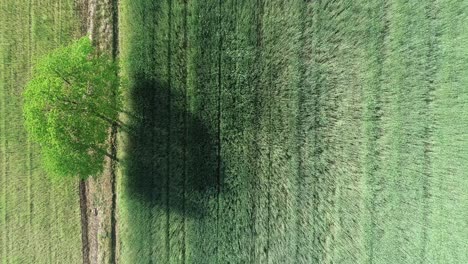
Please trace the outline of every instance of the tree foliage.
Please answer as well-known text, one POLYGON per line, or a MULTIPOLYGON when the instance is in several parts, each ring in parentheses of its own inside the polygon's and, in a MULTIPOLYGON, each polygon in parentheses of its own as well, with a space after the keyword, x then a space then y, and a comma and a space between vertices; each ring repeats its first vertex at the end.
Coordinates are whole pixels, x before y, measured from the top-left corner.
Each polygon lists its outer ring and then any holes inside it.
POLYGON ((111 125, 117 122, 119 110, 121 106, 118 88, 119 81, 117 71, 117 65, 108 55, 98 55, 88 38, 84 37, 73 43, 55 50, 38 61, 33 72, 33 77, 27 85, 24 94, 24 114, 26 127, 31 140, 38 142, 41 148, 45 168, 49 173, 59 176, 69 176, 76 175, 83 178, 99 173, 102 169, 103 161, 109 147, 108 132, 111 125))

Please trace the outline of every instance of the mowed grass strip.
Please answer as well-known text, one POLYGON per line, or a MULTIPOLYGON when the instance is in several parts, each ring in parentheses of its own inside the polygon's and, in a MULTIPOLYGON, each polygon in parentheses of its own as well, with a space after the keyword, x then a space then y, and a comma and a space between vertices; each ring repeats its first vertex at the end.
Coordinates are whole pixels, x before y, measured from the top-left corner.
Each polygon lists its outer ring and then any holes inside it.
POLYGON ((2 187, 1 191, 2 201, 1 207, 2 215, 1 233, 2 243, 0 242, 2 263, 59 263, 68 261, 73 263, 81 261, 81 250, 79 206, 76 181, 52 183, 40 168, 40 157, 37 146, 28 142, 23 126, 22 107, 22 88, 30 76, 32 66, 37 57, 60 44, 67 42, 77 33, 76 15, 73 1, 46 1, 41 3, 32 1, 1 1, 1 13, 0 40, 1 76, 0 83, 1 109, 2 187))

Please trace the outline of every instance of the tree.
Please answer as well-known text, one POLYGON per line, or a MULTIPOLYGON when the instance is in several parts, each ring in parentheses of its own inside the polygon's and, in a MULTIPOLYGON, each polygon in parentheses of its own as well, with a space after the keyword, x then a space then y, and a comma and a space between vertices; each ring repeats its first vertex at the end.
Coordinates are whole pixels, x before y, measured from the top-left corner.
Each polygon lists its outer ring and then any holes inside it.
POLYGON ((27 85, 24 94, 24 109, 25 125, 30 139, 38 143, 41 147, 45 170, 54 175, 65 176, 75 175, 84 178, 99 173, 103 167, 103 163, 105 155, 115 158, 107 152, 109 148, 109 128, 119 123, 118 118, 121 102, 118 90, 119 81, 117 64, 108 55, 98 55, 88 38, 84 37, 69 45, 56 49, 38 61, 33 70, 33 76, 27 85))

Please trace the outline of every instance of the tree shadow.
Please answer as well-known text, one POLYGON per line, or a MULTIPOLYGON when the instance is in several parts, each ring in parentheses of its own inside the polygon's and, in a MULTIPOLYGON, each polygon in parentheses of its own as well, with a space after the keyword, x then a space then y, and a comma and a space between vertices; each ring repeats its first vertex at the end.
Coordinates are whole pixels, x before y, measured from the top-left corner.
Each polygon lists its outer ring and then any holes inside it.
POLYGON ((220 179, 218 147, 216 128, 198 116, 187 111, 187 102, 185 94, 154 78, 149 78, 143 75, 132 77, 133 82, 129 96, 131 104, 132 116, 130 117, 122 162, 126 179, 125 188, 130 198, 144 204, 149 208, 157 207, 168 212, 175 212, 188 217, 201 217, 205 215, 209 201, 216 198, 219 193, 220 179))

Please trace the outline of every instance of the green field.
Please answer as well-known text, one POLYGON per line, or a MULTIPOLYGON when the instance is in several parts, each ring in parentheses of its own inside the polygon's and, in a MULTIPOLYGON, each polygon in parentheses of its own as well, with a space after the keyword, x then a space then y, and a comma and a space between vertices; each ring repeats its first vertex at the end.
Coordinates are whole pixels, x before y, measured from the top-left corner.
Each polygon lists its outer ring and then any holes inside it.
POLYGON ((468 168, 468 80, 467 76, 468 4, 464 1, 201 1, 137 1, 121 0, 120 5, 120 43, 122 74, 130 79, 126 100, 134 115, 127 120, 135 130, 122 138, 121 153, 124 161, 119 180, 119 258, 124 263, 462 263, 468 262, 467 204, 468 168))
POLYGON ((79 200, 77 189, 78 181, 53 183, 40 168, 40 158, 37 146, 28 142, 22 120, 22 91, 31 71, 31 65, 38 56, 62 43, 65 43, 79 34, 77 17, 74 11, 74 4, 72 0, 53 1, 1 0, 0 5, 0 263, 28 264, 33 263, 81 263, 81 234, 79 200))
MULTIPOLYGON (((119 135, 118 155, 116 259, 118 263, 239 263, 462 264, 468 262, 468 2, 463 0, 315 0, 255 0, 164 0, 119 0, 119 57, 126 110, 121 116, 126 125, 119 135)), ((37 56, 80 35, 82 19, 73 0, 0 0, 0 263, 82 263, 80 213, 77 181, 52 182, 41 170, 38 147, 28 141, 22 123, 22 90, 37 56)), ((98 0, 103 5, 111 1, 98 0)), ((99 236, 115 237, 106 233, 99 236)))

